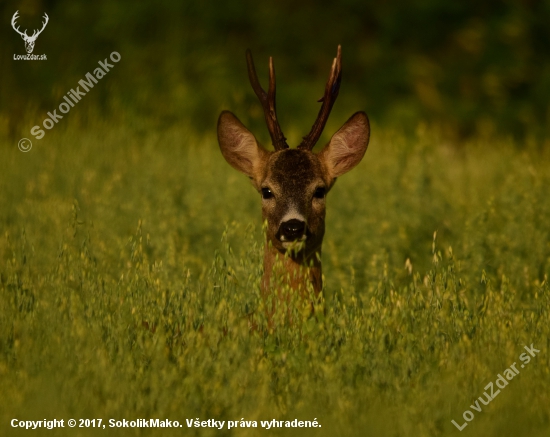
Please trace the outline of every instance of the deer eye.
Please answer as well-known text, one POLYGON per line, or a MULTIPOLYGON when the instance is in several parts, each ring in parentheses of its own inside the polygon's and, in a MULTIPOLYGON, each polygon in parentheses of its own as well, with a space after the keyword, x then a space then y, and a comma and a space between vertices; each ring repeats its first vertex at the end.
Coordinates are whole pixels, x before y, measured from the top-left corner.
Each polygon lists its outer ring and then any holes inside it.
POLYGON ((323 187, 319 187, 315 190, 314 195, 314 197, 320 199, 324 198, 326 194, 326 189, 323 187))
POLYGON ((270 199, 274 197, 274 196, 270 189, 268 188, 262 188, 261 191, 263 200, 264 199, 270 199))

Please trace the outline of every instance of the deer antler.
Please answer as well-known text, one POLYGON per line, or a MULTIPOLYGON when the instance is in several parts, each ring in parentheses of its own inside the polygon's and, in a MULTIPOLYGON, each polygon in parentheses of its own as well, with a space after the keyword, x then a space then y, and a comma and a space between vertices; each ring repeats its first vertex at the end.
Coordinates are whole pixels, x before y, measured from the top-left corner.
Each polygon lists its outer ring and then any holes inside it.
POLYGON ((32 37, 38 37, 38 36, 44 29, 49 21, 49 18, 47 14, 45 13, 44 12, 44 17, 42 17, 46 20, 41 24, 43 24, 42 28, 39 31, 35 30, 34 29, 33 33, 32 37))
POLYGON ((24 33, 19 30, 19 25, 16 29, 16 21, 19 17, 18 15, 18 11, 15 11, 17 12, 13 15, 11 23, 14 30, 18 33, 23 37, 28 36, 26 33, 26 30, 24 33))
POLYGON ((246 54, 249 79, 253 89, 259 100, 263 108, 266 121, 273 145, 276 150, 281 150, 289 147, 287 143, 277 119, 276 110, 276 103, 275 98, 276 84, 274 67, 272 57, 269 58, 269 84, 268 93, 265 92, 259 83, 250 49, 247 49, 246 54))
POLYGON ((37 38, 39 34, 43 31, 49 21, 49 17, 45 12, 43 17, 45 20, 42 24, 42 28, 38 31, 39 30, 34 30, 32 35, 30 36, 27 35, 27 31, 26 29, 23 33, 19 30, 19 26, 16 27, 16 22, 19 17, 18 12, 18 11, 13 15, 11 23, 14 30, 18 33, 25 39, 29 39, 33 40, 37 38))
POLYGON ((337 56, 333 61, 330 75, 326 85, 324 96, 317 101, 322 103, 322 105, 316 120, 309 134, 305 137, 298 147, 300 149, 312 150, 321 135, 338 94, 341 81, 341 46, 338 44, 337 56))

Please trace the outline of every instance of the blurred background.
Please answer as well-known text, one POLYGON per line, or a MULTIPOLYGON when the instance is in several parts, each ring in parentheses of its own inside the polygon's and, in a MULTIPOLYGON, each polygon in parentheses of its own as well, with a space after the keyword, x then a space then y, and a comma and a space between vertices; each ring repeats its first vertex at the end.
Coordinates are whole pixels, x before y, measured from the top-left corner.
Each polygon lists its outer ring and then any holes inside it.
POLYGON ((325 82, 338 44, 343 46, 343 84, 335 110, 338 125, 356 110, 365 110, 375 123, 414 130, 420 121, 438 128, 448 137, 459 141, 477 134, 512 136, 520 142, 527 137, 544 140, 550 121, 550 0, 466 0, 449 2, 440 0, 384 1, 357 0, 333 1, 292 0, 262 1, 243 0, 227 2, 162 0, 158 1, 98 0, 91 2, 68 0, 10 0, 0 2, 0 82, 0 133, 17 139, 62 102, 62 96, 113 51, 120 52, 122 59, 79 105, 79 110, 70 112, 71 122, 85 125, 91 113, 114 122, 131 122, 138 130, 144 123, 162 128, 185 123, 200 131, 213 132, 220 109, 230 109, 253 128, 261 129, 260 139, 267 140, 262 115, 246 76, 245 49, 252 48, 261 81, 266 84, 268 56, 274 56, 278 81, 278 109, 283 129, 290 139, 297 140, 308 131, 315 118, 325 82), (39 29, 45 11, 50 17, 49 23, 36 42, 34 54, 47 54, 47 61, 15 61, 12 55, 25 53, 24 43, 9 23, 18 9, 20 29, 39 29))

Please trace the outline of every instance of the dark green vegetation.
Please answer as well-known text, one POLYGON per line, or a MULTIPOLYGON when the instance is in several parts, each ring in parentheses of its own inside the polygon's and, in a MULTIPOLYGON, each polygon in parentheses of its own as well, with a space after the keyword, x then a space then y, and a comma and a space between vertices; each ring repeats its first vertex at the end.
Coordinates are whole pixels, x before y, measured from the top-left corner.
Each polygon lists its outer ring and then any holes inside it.
MULTIPOLYGON (((0 115, 9 118, 10 135, 17 135, 23 115, 33 111, 39 120, 58 105, 63 95, 100 59, 117 49, 124 61, 92 98, 107 119, 121 119, 120 107, 148 120, 153 117, 162 126, 180 122, 183 116, 204 130, 210 129, 220 109, 241 108, 249 116, 255 100, 245 80, 244 48, 251 47, 259 65, 266 68, 268 55, 274 56, 280 82, 279 99, 283 127, 290 126, 298 114, 315 112, 315 101, 319 98, 338 44, 343 46, 343 90, 355 90, 340 97, 337 113, 350 105, 365 108, 376 121, 415 127, 419 119, 437 123, 450 135, 462 137, 476 133, 513 133, 519 138, 535 134, 539 139, 548 133, 550 82, 550 2, 546 0, 507 1, 469 0, 448 2, 439 0, 385 1, 348 0, 335 2, 281 0, 273 1, 242 0, 229 2, 164 0, 149 2, 99 0, 92 2, 65 0, 31 2, 8 1, 0 3, 0 41, 1 66, 0 115), (50 15, 50 24, 37 40, 34 54, 48 54, 48 62, 12 62, 13 54, 24 54, 23 42, 7 23, 18 8, 22 27, 39 27, 44 10, 50 15)), ((87 118, 80 114, 82 124, 87 118)))
MULTIPOLYGON (((138 131, 99 123, 94 130, 54 132, 27 154, 6 147, 1 163, 0 240, 0 415, 2 435, 24 435, 8 427, 10 418, 165 418, 176 420, 199 417, 225 420, 318 419, 323 427, 310 435, 451 436, 459 433, 450 420, 463 423, 462 414, 490 381, 519 358, 526 344, 542 350, 521 372, 464 431, 464 435, 546 436, 549 428, 549 290, 550 250, 548 234, 550 163, 549 154, 496 141, 491 149, 477 142, 468 143, 458 152, 421 128, 412 139, 374 127, 375 136, 362 164, 338 181, 328 198, 327 232, 323 256, 326 280, 326 317, 310 318, 271 332, 249 332, 247 314, 257 308, 261 260, 260 199, 245 179, 224 162, 213 135, 201 136, 182 129, 138 131)), ((100 435, 99 430, 67 430, 47 435, 100 435)), ((182 431, 159 430, 128 435, 182 435, 182 431)), ((235 430, 235 435, 259 435, 266 430, 235 430)), ((202 431, 196 435, 230 435, 227 431, 202 431)), ((260 310, 253 316, 260 327, 266 326, 260 310)), ((106 429, 101 435, 116 435, 106 429)))

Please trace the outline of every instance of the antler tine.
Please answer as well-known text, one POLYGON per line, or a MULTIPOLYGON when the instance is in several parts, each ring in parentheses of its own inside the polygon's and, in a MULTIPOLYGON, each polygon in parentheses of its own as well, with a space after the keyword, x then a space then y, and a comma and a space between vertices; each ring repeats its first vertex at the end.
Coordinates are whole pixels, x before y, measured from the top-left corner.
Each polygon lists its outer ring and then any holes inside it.
POLYGON ((337 56, 333 61, 330 75, 325 88, 324 96, 318 100, 322 105, 316 120, 311 129, 310 133, 306 136, 298 147, 300 149, 312 150, 321 135, 330 114, 332 108, 338 95, 341 81, 341 46, 338 44, 337 56))
POLYGON ((288 148, 286 141, 277 119, 276 110, 276 101, 275 97, 276 87, 275 72, 272 57, 269 58, 269 83, 268 94, 264 91, 259 82, 255 68, 250 48, 246 52, 249 79, 253 89, 259 100, 263 108, 267 125, 275 150, 280 150, 288 148))

